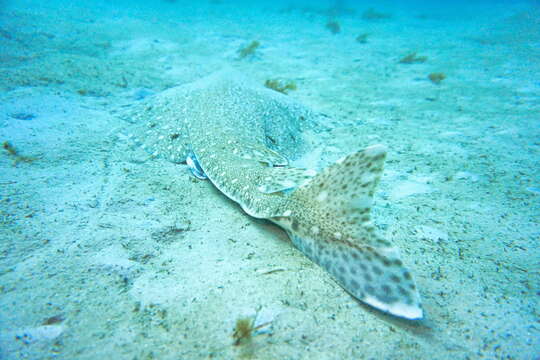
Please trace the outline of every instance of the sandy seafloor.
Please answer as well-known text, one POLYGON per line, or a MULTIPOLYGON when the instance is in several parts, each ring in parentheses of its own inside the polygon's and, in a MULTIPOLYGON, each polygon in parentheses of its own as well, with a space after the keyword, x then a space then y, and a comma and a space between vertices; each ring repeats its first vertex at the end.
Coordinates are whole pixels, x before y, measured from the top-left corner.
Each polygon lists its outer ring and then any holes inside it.
POLYGON ((272 2, 254 4, 223 1, 170 2, 40 1, 0 1, 0 139, 35 161, 13 164, 15 158, 3 149, 0 159, 0 358, 8 359, 530 359, 540 357, 540 250, 540 7, 533 2, 498 2, 438 3, 349 2, 338 9, 320 1, 309 6, 272 2), (294 248, 283 231, 267 222, 251 218, 207 182, 190 177, 186 166, 150 158, 121 135, 130 124, 118 114, 169 87, 185 84, 229 66, 259 84, 272 77, 296 82, 297 89, 287 95, 327 116, 328 130, 312 158, 322 165, 376 142, 389 146, 385 173, 376 196, 373 216, 380 233, 400 247, 403 260, 414 273, 423 301, 425 320, 409 322, 381 313, 355 301, 320 268, 294 248), (258 322, 270 321, 266 334, 257 335, 250 346, 233 346, 232 332, 237 319, 258 312, 258 322), (256 39, 261 45, 253 55, 239 60, 237 50, 256 39), (428 58, 425 63, 399 64, 399 59, 413 51, 428 58), (392 16, 384 19, 363 19, 362 13, 369 7, 392 16), (426 78, 431 72, 443 72, 448 77, 437 85, 426 78), (325 26, 331 17, 340 23, 341 32, 333 35, 325 26), (354 40, 361 33, 370 33, 365 44, 354 40))

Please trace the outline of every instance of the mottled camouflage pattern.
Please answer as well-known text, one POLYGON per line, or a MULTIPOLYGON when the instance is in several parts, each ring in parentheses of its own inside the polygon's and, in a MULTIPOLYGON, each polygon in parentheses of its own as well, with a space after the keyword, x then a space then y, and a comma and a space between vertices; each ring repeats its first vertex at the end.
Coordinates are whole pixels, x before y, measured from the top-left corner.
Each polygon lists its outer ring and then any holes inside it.
POLYGON ((329 272, 348 292, 358 299, 379 309, 401 317, 417 319, 422 317, 420 299, 410 272, 403 265, 397 249, 376 234, 370 219, 370 210, 374 192, 382 173, 386 150, 383 145, 375 145, 346 157, 318 173, 313 170, 295 168, 288 165, 287 159, 300 155, 304 148, 301 131, 308 127, 314 116, 311 112, 283 95, 224 76, 218 75, 197 83, 172 89, 147 104, 148 110, 139 113, 138 117, 148 117, 147 121, 137 127, 138 133, 133 135, 155 156, 162 156, 174 162, 183 162, 189 152, 193 154, 207 177, 220 191, 239 204, 251 216, 268 219, 284 228, 298 249, 329 272))

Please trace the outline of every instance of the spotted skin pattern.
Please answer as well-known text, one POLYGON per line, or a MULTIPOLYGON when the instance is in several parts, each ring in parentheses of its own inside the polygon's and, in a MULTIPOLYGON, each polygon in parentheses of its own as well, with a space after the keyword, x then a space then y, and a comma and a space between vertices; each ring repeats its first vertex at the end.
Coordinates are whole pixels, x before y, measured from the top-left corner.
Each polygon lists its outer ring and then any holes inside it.
POLYGON ((286 230, 295 246, 308 257, 328 271, 343 288, 357 299, 385 312, 408 319, 420 319, 423 315, 419 295, 410 271, 403 265, 396 247, 376 234, 370 217, 373 195, 382 173, 387 150, 381 145, 375 145, 341 159, 318 173, 312 170, 295 168, 288 165, 287 158, 277 149, 270 149, 265 138, 268 129, 264 125, 265 119, 282 116, 298 117, 303 112, 281 94, 277 95, 266 89, 255 89, 242 83, 216 78, 199 85, 169 94, 167 98, 153 104, 151 110, 155 113, 140 130, 148 126, 149 132, 139 131, 139 135, 150 137, 141 141, 153 156, 163 156, 176 163, 192 151, 206 177, 224 194, 239 204, 246 213, 254 217, 268 219, 286 230))
POLYGON ((286 206, 290 211, 290 216, 271 219, 287 230, 294 244, 312 260, 327 270, 341 286, 358 299, 372 306, 395 315, 410 319, 418 319, 422 317, 420 298, 410 272, 404 266, 399 256, 399 251, 391 243, 377 235, 370 219, 370 211, 374 191, 380 179, 387 150, 381 145, 375 145, 350 155, 325 169, 306 185, 299 188, 290 196, 290 200, 286 206))

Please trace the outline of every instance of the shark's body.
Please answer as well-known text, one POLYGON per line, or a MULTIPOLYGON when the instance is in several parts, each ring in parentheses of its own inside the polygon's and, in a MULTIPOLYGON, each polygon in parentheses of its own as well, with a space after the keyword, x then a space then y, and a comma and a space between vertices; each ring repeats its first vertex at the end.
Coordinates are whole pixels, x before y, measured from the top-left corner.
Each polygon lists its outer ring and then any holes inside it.
POLYGON ((286 137, 294 133, 294 129, 285 129, 280 133, 272 133, 272 119, 279 124, 281 117, 285 116, 282 127, 290 126, 293 121, 287 121, 287 115, 295 120, 303 110, 295 108, 289 101, 264 89, 254 89, 243 84, 217 79, 171 97, 164 109, 176 104, 178 109, 169 109, 176 115, 151 126, 146 135, 154 138, 150 151, 155 155, 163 155, 171 160, 189 157, 199 177, 206 177, 223 193, 242 207, 246 213, 254 217, 267 219, 284 228, 297 248, 331 274, 337 282, 356 298, 380 310, 409 319, 417 319, 423 317, 419 296, 410 273, 403 265, 397 249, 376 234, 369 215, 374 191, 381 177, 386 151, 383 145, 375 145, 348 156, 319 172, 289 166, 286 157, 268 147, 268 137, 279 145, 275 138, 283 136, 282 142, 292 141, 286 137))

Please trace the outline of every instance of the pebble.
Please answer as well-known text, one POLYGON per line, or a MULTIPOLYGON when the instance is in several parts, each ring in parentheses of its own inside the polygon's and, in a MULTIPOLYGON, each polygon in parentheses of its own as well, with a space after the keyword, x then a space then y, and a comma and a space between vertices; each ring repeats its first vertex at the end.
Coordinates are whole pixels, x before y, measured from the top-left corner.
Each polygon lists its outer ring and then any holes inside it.
POLYGON ((18 120, 23 120, 28 121, 33 119, 37 116, 36 115, 29 113, 22 112, 20 113, 14 113, 10 114, 11 117, 18 120))

